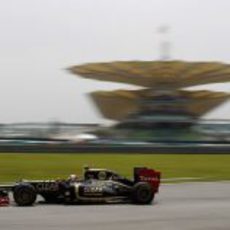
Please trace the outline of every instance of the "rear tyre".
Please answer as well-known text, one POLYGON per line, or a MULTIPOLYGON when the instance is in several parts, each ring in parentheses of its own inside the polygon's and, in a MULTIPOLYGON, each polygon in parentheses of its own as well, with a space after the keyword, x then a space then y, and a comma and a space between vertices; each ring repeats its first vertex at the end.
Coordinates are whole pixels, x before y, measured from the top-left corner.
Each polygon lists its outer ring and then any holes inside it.
POLYGON ((28 184, 20 184, 16 186, 13 191, 13 196, 16 203, 20 206, 30 206, 35 202, 37 194, 36 193, 35 189, 32 185, 28 184))
POLYGON ((138 182, 136 185, 135 183, 132 194, 132 199, 133 203, 138 204, 150 204, 154 198, 154 192, 151 185, 149 183, 143 182, 138 182))

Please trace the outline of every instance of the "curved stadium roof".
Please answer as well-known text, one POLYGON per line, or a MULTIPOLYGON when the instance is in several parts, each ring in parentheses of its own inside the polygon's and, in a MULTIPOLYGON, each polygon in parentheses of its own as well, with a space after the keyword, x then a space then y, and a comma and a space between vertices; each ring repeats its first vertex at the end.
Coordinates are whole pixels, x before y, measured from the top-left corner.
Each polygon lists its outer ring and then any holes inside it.
MULTIPOLYGON (((131 114, 140 111, 142 105, 143 100, 150 98, 149 93, 151 92, 145 89, 143 90, 128 90, 104 91, 99 91, 91 93, 90 95, 100 111, 104 117, 114 120, 121 120, 127 117, 131 114)), ((206 91, 206 90, 197 91, 193 91, 178 90, 176 93, 177 97, 186 101, 183 105, 187 111, 197 117, 201 116, 227 100, 230 98, 230 95, 227 93, 206 91)), ((153 99, 157 96, 152 95, 151 94, 151 99, 155 100, 153 99)))
POLYGON ((75 66, 69 68, 69 71, 82 77, 87 78, 104 81, 126 83, 151 88, 171 88, 169 89, 181 88, 204 84, 230 82, 230 65, 217 62, 196 62, 174 61, 114 61, 116 62, 100 63, 94 63, 75 66))

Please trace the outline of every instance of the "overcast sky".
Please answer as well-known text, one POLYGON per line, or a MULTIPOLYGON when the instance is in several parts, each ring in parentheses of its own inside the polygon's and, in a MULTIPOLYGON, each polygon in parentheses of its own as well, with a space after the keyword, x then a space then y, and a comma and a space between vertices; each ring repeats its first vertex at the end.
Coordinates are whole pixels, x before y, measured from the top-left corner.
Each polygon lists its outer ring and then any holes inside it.
MULTIPOLYGON (((230 63, 230 0, 224 0, 19 0, 0 0, 0 104, 1 108, 0 123, 11 122, 51 121, 52 120, 70 122, 104 122, 85 94, 95 90, 124 88, 124 85, 98 82, 91 80, 82 79, 70 74, 65 70, 68 66, 90 62, 96 62, 118 60, 155 60, 159 58, 159 36, 156 32, 158 27, 162 25, 169 25, 171 28, 169 36, 172 43, 171 58, 193 61, 218 61, 230 63)), ((223 118, 230 119, 230 103, 227 103, 208 115, 207 118, 223 118)), ((209 87, 205 86, 201 88, 230 92, 230 84, 222 84, 209 87)))

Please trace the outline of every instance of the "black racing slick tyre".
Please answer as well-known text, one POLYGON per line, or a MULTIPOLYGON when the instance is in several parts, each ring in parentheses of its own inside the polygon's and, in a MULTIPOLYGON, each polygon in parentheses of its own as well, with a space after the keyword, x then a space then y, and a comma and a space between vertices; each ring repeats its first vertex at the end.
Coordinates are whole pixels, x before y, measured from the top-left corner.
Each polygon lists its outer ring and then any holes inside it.
POLYGON ((136 185, 135 183, 132 194, 132 199, 133 203, 138 204, 150 204, 154 198, 154 192, 151 185, 149 183, 145 182, 138 182, 136 185))
POLYGON ((20 185, 16 185, 13 191, 13 196, 15 201, 17 205, 22 206, 31 206, 35 202, 37 195, 35 189, 32 185, 28 184, 18 184, 20 185))

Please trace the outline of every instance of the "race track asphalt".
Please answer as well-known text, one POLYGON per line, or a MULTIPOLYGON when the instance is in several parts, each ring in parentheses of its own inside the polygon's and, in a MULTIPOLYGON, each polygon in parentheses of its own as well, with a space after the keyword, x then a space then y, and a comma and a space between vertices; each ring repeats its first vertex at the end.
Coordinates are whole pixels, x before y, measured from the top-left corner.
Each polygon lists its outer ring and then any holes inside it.
POLYGON ((230 182, 209 182, 203 183, 196 183, 170 184, 160 186, 160 192, 156 197, 153 204, 145 206, 137 205, 73 205, 69 206, 63 205, 53 205, 37 204, 32 207, 17 207, 13 205, 9 207, 0 208, 0 229, 3 230, 119 230, 153 230, 157 229, 162 230, 230 230, 230 182))

